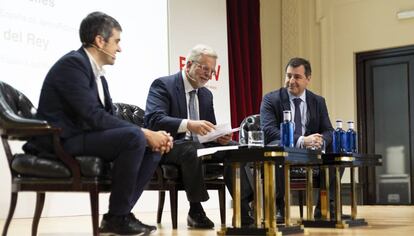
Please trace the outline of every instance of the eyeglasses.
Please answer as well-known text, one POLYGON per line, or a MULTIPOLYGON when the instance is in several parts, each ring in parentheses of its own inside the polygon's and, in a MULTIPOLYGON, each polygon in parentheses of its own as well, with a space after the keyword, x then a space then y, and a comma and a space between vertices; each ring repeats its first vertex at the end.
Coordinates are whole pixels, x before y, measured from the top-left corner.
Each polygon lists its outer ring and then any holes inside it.
POLYGON ((214 76, 216 75, 216 71, 215 70, 210 68, 206 65, 204 65, 196 61, 191 61, 196 64, 198 68, 199 68, 206 74, 211 75, 209 76, 214 76))

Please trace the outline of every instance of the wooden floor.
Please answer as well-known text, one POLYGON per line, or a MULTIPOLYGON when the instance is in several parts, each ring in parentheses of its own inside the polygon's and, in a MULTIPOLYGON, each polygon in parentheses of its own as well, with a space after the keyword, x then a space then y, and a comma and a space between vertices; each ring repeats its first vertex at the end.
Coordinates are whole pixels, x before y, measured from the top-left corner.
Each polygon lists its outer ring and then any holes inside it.
MULTIPOLYGON (((343 229, 330 229, 310 228, 306 229, 306 235, 353 235, 376 236, 384 235, 393 236, 414 235, 414 206, 360 206, 358 209, 358 216, 365 218, 369 225, 364 227, 358 227, 343 229)), ((80 216, 76 217, 66 217, 42 218, 40 222, 38 236, 84 236, 91 235, 91 220, 89 216, 80 216)), ((158 230, 153 235, 202 236, 215 236, 219 227, 219 210, 208 210, 207 214, 216 224, 216 230, 189 230, 186 226, 186 216, 187 212, 179 212, 178 230, 172 230, 169 212, 164 212, 164 216, 162 224, 158 225, 158 230)), ((14 219, 9 229, 8 236, 21 236, 30 235, 31 219, 14 219)), ((155 223, 156 213, 142 213, 138 212, 134 214, 144 223, 151 224, 155 223)), ((297 208, 292 207, 292 218, 297 218, 299 214, 297 208)), ((231 210, 229 209, 227 213, 227 221, 229 226, 231 220, 231 210)), ((2 230, 4 224, 4 220, 0 220, 0 229, 2 230)), ((345 208, 344 213, 349 213, 349 208, 345 208)))

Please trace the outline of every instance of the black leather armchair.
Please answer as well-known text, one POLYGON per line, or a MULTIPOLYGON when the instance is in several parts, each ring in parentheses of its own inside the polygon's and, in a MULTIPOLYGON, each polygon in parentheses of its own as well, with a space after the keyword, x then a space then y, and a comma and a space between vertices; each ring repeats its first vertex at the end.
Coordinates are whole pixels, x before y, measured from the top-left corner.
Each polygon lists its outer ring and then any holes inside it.
MULTIPOLYGON (((293 191, 298 191, 298 203, 300 211, 300 217, 303 218, 303 214, 304 196, 306 188, 306 169, 302 168, 295 167, 291 167, 290 172, 290 189, 293 191)), ((256 115, 251 115, 245 118, 241 123, 240 127, 239 140, 240 144, 248 144, 248 131, 255 131, 260 130, 260 114, 254 114, 256 115)), ((315 188, 319 187, 319 168, 313 168, 313 184, 315 188)))
MULTIPOLYGON (((49 125, 46 121, 36 119, 36 109, 26 96, 6 83, 0 81, 0 133, 11 175, 11 200, 8 215, 1 235, 6 236, 17 203, 18 193, 23 191, 36 192, 36 204, 32 227, 32 235, 36 235, 38 226, 44 203, 46 192, 88 192, 90 196, 93 234, 98 236, 99 216, 99 202, 98 193, 103 192, 109 192, 111 188, 111 163, 105 162, 101 158, 92 156, 80 156, 72 157, 63 150, 59 137, 60 129, 49 125), (32 153, 13 153, 8 142, 14 140, 26 141, 35 136, 49 136, 53 144, 54 154, 44 152, 32 153)), ((165 190, 170 190, 172 207, 173 228, 177 226, 177 190, 181 188, 178 179, 179 173, 171 174, 168 167, 159 167, 148 187, 151 190, 160 190, 160 196, 157 219, 158 224, 160 222, 164 200, 165 190), (175 198, 175 205, 172 204, 175 198)), ((116 115, 139 126, 143 125, 143 110, 136 106, 124 104, 116 104, 116 115)), ((222 220, 224 224, 224 205, 225 201, 224 197, 225 189, 223 179, 217 179, 218 173, 211 175, 212 181, 210 188, 219 190, 222 220)), ((175 168, 171 167, 173 173, 175 168)))
POLYGON ((98 157, 88 156, 81 156, 73 157, 67 154, 61 146, 59 137, 60 129, 51 126, 45 121, 39 120, 35 118, 36 110, 28 98, 23 94, 9 85, 0 81, 0 133, 7 160, 11 175, 11 200, 8 215, 1 235, 6 236, 16 205, 19 192, 36 192, 37 197, 35 211, 32 226, 32 235, 36 235, 38 226, 44 203, 46 192, 88 192, 90 196, 93 231, 93 235, 98 235, 99 205, 99 200, 98 196, 99 192, 108 192, 111 186, 111 182, 109 173, 111 165, 98 157), (40 152, 35 155, 23 153, 13 153, 9 145, 9 141, 14 140, 20 140, 25 141, 35 136, 49 136, 53 144, 54 154, 44 153, 40 152))

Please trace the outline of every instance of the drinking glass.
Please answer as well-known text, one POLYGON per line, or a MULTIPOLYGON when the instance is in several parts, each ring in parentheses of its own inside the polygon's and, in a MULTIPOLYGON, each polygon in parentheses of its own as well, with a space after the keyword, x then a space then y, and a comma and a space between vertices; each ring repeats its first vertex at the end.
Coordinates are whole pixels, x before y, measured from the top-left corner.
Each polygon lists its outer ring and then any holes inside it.
POLYGON ((264 147, 264 135, 263 131, 248 131, 248 146, 250 146, 255 147, 253 146, 260 147, 264 147))

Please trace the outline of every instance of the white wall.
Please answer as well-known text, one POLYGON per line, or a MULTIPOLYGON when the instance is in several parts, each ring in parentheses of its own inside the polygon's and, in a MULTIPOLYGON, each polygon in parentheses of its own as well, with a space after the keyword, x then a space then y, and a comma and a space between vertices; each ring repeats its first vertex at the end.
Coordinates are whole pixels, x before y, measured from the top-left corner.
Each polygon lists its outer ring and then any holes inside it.
POLYGON ((12 1, 0 0, 0 65, 2 69, 2 75, 1 80, 11 84, 29 97, 33 103, 37 104, 43 79, 49 69, 57 59, 71 50, 76 50, 81 46, 78 31, 81 20, 89 13, 93 11, 102 11, 116 18, 123 28, 120 45, 123 51, 117 55, 115 66, 106 66, 107 78, 114 101, 134 103, 144 108, 147 91, 153 78, 168 73, 168 46, 167 23, 167 4, 166 0, 144 1, 121 0, 115 4, 110 0, 92 0, 88 1, 76 0, 71 1, 59 0, 20 0, 12 1))
MULTIPOLYGON (((152 79, 168 73, 167 2, 163 0, 149 1, 136 1, 126 0, 114 2, 109 0, 101 0, 87 1, 75 0, 71 1, 59 0, 38 1, 34 0, 20 0, 12 1, 0 0, 0 65, 2 74, 1 79, 23 92, 37 106, 41 85, 48 70, 57 59, 71 50, 76 50, 81 46, 78 34, 78 30, 81 20, 89 13, 93 11, 102 11, 112 16, 118 20, 123 28, 120 45, 123 51, 117 55, 116 65, 106 67, 108 81, 114 102, 126 102, 145 107, 146 95, 152 79)), ((67 215, 90 214, 89 198, 88 194, 63 194, 47 193, 43 216, 67 215)), ((0 197, 0 218, 5 218, 8 210, 10 197, 10 176, 4 152, 0 147, 0 184, 1 188, 0 197)), ((35 193, 24 193, 20 195, 14 217, 32 217, 34 209, 35 199, 35 193)), ((151 211, 157 208, 156 192, 149 192, 144 194, 143 199, 137 207, 140 211, 151 211)), ((108 195, 104 193, 100 200, 100 213, 107 212, 108 195)), ((15 144, 17 149, 20 144, 15 144)))

